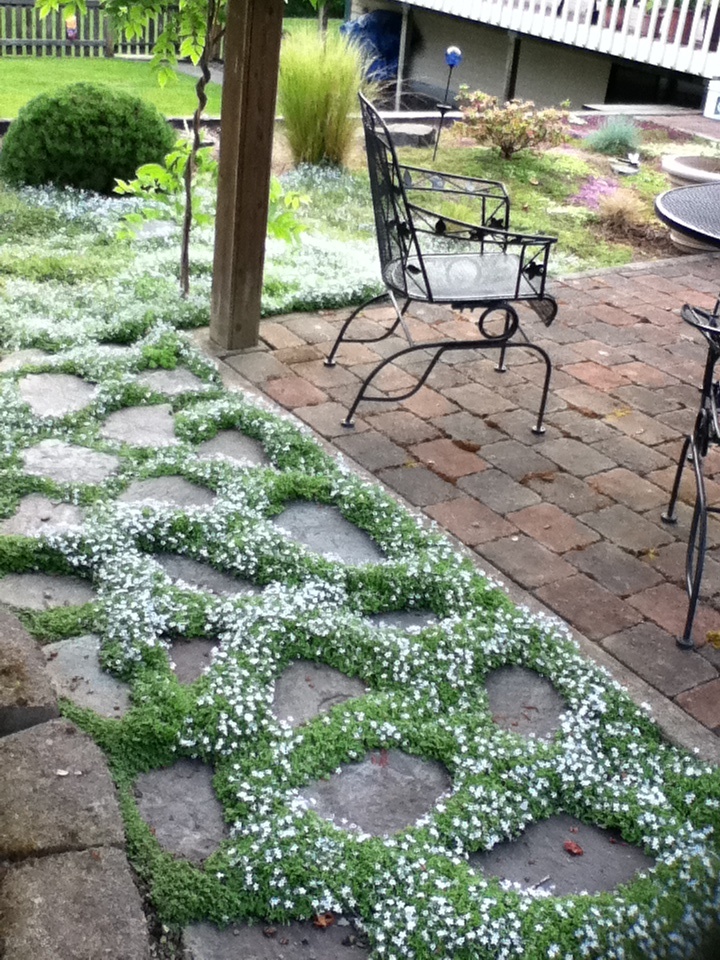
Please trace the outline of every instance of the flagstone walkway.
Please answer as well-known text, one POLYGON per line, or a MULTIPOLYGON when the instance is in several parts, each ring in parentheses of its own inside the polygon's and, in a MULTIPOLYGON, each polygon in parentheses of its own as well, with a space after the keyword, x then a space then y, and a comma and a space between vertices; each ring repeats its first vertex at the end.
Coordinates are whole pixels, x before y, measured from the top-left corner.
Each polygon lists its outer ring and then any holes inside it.
MULTIPOLYGON (((694 489, 688 474, 682 488, 678 525, 661 523, 682 439, 694 421, 705 349, 678 315, 682 303, 711 307, 720 284, 720 258, 705 254, 578 276, 552 284, 561 308, 549 331, 530 319, 526 328, 555 364, 544 437, 532 434, 543 369, 530 353, 518 350, 509 355, 508 373, 496 374, 491 354, 447 353, 418 395, 402 403, 361 403, 353 430, 340 424, 361 380, 381 357, 401 345, 396 337, 370 346, 342 346, 334 369, 322 363, 346 313, 342 311, 276 317, 262 323, 259 348, 223 358, 231 369, 301 420, 466 545, 482 563, 497 569, 703 726, 720 736, 720 649, 713 634, 720 629, 720 524, 712 519, 703 595, 694 630, 697 651, 680 651, 675 642, 685 619, 684 558, 694 489)), ((408 322, 414 339, 472 337, 472 320, 441 307, 416 305, 408 322)), ((379 380, 386 395, 406 389, 424 365, 412 356, 387 369, 379 380)), ((390 309, 367 309, 356 335, 377 335, 390 322, 390 309)), ((709 499, 720 499, 720 452, 711 452, 706 462, 709 499)))

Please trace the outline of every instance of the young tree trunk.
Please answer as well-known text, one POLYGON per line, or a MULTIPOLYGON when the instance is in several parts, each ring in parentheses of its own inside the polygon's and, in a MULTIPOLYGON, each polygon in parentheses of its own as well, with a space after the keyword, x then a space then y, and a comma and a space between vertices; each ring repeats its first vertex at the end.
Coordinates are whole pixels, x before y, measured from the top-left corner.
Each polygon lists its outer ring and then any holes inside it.
POLYGON ((329 6, 326 0, 318 0, 317 8, 318 10, 318 24, 320 33, 323 37, 327 34, 329 17, 329 6))
POLYGON ((180 286, 183 297, 187 297, 190 289, 190 268, 189 251, 193 212, 192 205, 197 153, 201 145, 200 125, 203 112, 207 103, 205 89, 211 78, 209 62, 213 46, 213 39, 217 25, 216 20, 217 5, 215 0, 209 0, 208 6, 205 41, 199 64, 201 75, 196 85, 197 104, 193 117, 191 150, 184 170, 185 204, 182 228, 180 265, 180 286))

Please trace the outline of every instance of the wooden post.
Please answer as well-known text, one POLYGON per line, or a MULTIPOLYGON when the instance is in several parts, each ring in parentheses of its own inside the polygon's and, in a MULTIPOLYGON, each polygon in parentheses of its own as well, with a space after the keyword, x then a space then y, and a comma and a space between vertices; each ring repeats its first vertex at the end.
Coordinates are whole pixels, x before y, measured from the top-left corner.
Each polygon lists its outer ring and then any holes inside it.
POLYGON ((101 22, 104 30, 104 53, 105 57, 110 58, 114 57, 114 49, 115 45, 113 32, 112 21, 108 16, 102 18, 101 22))
POLYGON ((221 139, 210 332, 210 338, 223 349, 232 350, 254 346, 258 341, 274 123, 284 0, 229 0, 228 4, 221 123, 221 139))

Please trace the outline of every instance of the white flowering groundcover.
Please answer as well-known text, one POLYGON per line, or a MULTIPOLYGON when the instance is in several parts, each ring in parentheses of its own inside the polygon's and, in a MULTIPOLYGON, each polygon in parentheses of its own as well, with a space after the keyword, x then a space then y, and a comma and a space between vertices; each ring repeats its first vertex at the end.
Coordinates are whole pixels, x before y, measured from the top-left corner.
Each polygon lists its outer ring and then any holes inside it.
MULTIPOLYGON (((45 538, 0 537, 0 571, 72 572, 93 581, 97 603, 24 616, 38 639, 57 639, 91 630, 101 635, 104 665, 130 684, 134 708, 122 719, 107 720, 67 703, 64 710, 104 748, 119 787, 132 862, 149 887, 160 918, 169 925, 257 918, 275 923, 333 910, 358 918, 378 959, 693 958, 705 927, 716 919, 720 905, 720 773, 666 744, 651 720, 602 670, 581 656, 561 626, 516 607, 437 531, 420 524, 380 488, 360 479, 320 448, 303 428, 223 389, 214 368, 179 331, 204 319, 202 297, 182 303, 166 284, 167 250, 148 250, 106 280, 68 283, 8 279, 0 292, 0 332, 4 348, 43 347, 51 354, 0 378, 1 512, 11 516, 20 497, 34 491, 87 506, 82 528, 45 538), (469 868, 468 855, 518 835, 526 825, 562 811, 614 830, 656 859, 656 867, 611 893, 559 897, 513 887, 469 868), (423 820, 388 838, 344 831, 306 808, 298 796, 302 787, 375 750, 393 747, 446 765, 453 788, 423 820), (136 809, 132 787, 139 772, 168 765, 183 755, 210 763, 231 834, 200 869, 164 852, 136 809), (524 738, 495 726, 490 714, 483 678, 505 664, 520 664, 548 678, 567 702, 560 729, 549 741, 524 738), (126 406, 169 402, 135 382, 143 369, 185 365, 204 381, 201 389, 172 400, 178 446, 160 449, 132 447, 104 440, 99 430, 107 414, 126 406), (271 519, 297 498, 335 505, 376 541, 387 560, 355 567, 322 558, 283 536, 271 519), (362 680, 371 691, 296 729, 277 721, 271 710, 274 680, 297 657, 320 661, 362 680), (48 437, 119 455, 122 468, 101 485, 59 484, 23 473, 22 451, 48 437), (19 396, 17 382, 30 371, 74 373, 99 386, 85 410, 61 417, 37 418, 19 396), (157 552, 182 554, 252 581, 263 590, 257 594, 225 598, 174 584, 152 557, 157 552), (187 508, 118 502, 115 497, 135 479, 171 474, 205 485, 217 494, 212 506, 187 508), (266 468, 197 457, 197 443, 233 427, 262 442, 272 465, 266 468), (207 672, 191 686, 180 685, 169 664, 168 647, 175 637, 213 639, 219 645, 207 672), (406 609, 431 609, 441 620, 434 626, 408 631, 371 626, 367 614, 406 609)), ((95 243, 89 233, 68 231, 66 244, 95 243)), ((59 241, 33 241, 38 257, 59 241)))

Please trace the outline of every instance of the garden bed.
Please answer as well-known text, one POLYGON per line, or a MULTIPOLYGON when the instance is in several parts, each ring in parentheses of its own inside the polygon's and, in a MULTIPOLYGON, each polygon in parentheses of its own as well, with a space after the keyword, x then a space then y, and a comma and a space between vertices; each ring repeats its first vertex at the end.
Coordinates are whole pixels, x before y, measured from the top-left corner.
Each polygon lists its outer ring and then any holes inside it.
MULTIPOLYGON (((599 668, 583 658, 561 625, 518 608, 435 530, 424 527, 380 488, 358 478, 294 423, 223 387, 212 364, 189 343, 181 329, 206 323, 208 265, 199 258, 194 297, 182 301, 167 276, 175 251, 161 240, 119 244, 113 234, 121 204, 35 192, 0 196, 0 327, 4 349, 46 350, 15 357, 0 378, 3 456, 0 510, 7 519, 34 493, 83 509, 83 523, 42 536, 0 536, 0 572, 70 574, 91 584, 97 596, 89 603, 22 615, 42 643, 93 632, 99 639, 102 663, 131 691, 132 709, 121 719, 109 719, 67 700, 63 710, 104 748, 119 788, 132 862, 149 890, 160 921, 175 930, 198 923, 261 920, 264 925, 315 917, 319 927, 344 914, 358 923, 375 958, 427 960, 438 956, 472 960, 691 957, 720 907, 720 772, 665 744, 654 722, 599 668), (541 883, 501 881, 482 855, 527 829, 564 814, 616 832, 614 841, 638 846, 652 864, 606 892, 554 894, 541 883), (350 829, 313 810, 312 797, 363 761, 379 769, 394 763, 397 751, 440 771, 439 794, 423 815, 388 835, 350 829), (183 758, 206 770, 222 808, 221 839, 199 857, 174 856, 144 813, 147 776, 183 758), (278 716, 273 693, 292 665, 308 661, 332 668, 364 688, 299 726, 278 716), (551 688, 561 708, 554 730, 532 737, 493 714, 488 687, 507 667, 523 668, 551 688), (295 532, 289 516, 298 505, 323 508, 369 543, 367 560, 330 555, 295 532), (189 683, 170 667, 180 642, 213 650, 206 670, 189 683), (67 448, 79 448, 102 470, 91 483, 85 471, 68 475, 67 448), (244 456, 213 455, 206 445, 229 432, 247 450, 244 456), (223 575, 239 585, 234 595, 180 572, 200 567, 206 580, 223 575), (428 618, 411 628, 370 620, 402 611, 428 618), (77 400, 65 411, 47 405, 51 383, 77 400), (137 495, 142 485, 172 478, 176 494, 137 495), (16 237, 37 276, 22 275, 16 237)), ((355 180, 332 184, 351 204, 355 180)))

